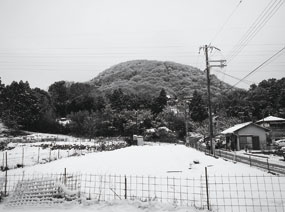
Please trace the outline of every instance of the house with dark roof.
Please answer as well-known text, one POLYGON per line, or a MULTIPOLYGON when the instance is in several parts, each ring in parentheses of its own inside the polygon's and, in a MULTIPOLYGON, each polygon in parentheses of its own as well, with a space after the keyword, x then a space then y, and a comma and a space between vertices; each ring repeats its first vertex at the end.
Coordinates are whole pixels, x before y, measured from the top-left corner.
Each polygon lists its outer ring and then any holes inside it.
POLYGON ((245 122, 247 123, 238 124, 221 132, 221 134, 225 135, 226 139, 227 148, 231 149, 232 150, 251 149, 255 150, 266 149, 268 144, 268 139, 270 130, 259 125, 255 124, 251 122, 245 122))
POLYGON ((270 136, 272 140, 273 141, 278 140, 284 138, 285 138, 285 119, 283 118, 276 117, 272 116, 269 116, 256 122, 256 124, 257 124, 263 127, 267 128, 271 130, 270 132, 270 136))

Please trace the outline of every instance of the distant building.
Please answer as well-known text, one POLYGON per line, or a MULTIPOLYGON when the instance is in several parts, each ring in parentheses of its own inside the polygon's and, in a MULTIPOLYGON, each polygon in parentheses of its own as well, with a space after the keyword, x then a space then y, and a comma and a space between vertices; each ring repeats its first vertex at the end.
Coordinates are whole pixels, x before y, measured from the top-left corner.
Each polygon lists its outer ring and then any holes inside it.
POLYGON ((255 124, 251 122, 247 122, 245 123, 239 124, 227 129, 220 133, 225 135, 226 139, 227 148, 234 150, 239 150, 248 148, 249 149, 258 150, 267 148, 267 144, 269 133, 270 130, 259 125, 255 124))
POLYGON ((278 140, 284 138, 285 138, 285 119, 277 117, 271 116, 269 116, 256 122, 259 125, 263 127, 267 128, 271 130, 270 134, 272 141, 278 140))
POLYGON ((71 120, 66 118, 59 118, 61 119, 57 119, 57 121, 60 125, 65 126, 66 126, 66 125, 71 123, 71 120))

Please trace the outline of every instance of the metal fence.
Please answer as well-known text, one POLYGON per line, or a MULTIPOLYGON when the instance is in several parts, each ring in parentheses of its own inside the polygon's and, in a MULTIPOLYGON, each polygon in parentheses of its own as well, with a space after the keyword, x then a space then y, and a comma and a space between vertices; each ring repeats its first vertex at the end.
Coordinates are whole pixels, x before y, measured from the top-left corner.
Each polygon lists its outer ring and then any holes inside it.
MULTIPOLYGON (((11 150, 0 151, 0 170, 4 171, 7 169, 13 169, 22 167, 27 166, 32 166, 36 164, 41 164, 68 157, 79 156, 94 152, 101 151, 109 151, 126 147, 127 143, 123 140, 117 140, 113 139, 115 140, 97 142, 85 144, 85 143, 78 142, 78 144, 75 142, 71 143, 67 142, 60 145, 55 143, 56 144, 50 144, 48 145, 44 143, 40 145, 37 142, 33 143, 29 143, 28 146, 21 146, 11 150)), ((19 143, 22 145, 26 145, 28 144, 19 143)))
MULTIPOLYGON (((285 162, 284 165, 283 165, 272 162, 269 158, 264 157, 260 157, 250 154, 242 155, 238 155, 234 152, 231 152, 220 149, 216 149, 215 152, 215 156, 216 156, 231 160, 235 162, 239 162, 243 163, 263 169, 269 172, 285 175, 285 162)), ((205 154, 210 154, 210 150, 205 147, 193 144, 190 146, 198 150, 207 153, 205 154)))
POLYGON ((200 209, 208 209, 216 211, 244 211, 285 212, 285 176, 279 176, 208 176, 205 171, 205 175, 198 178, 165 177, 145 176, 102 175, 74 173, 76 174, 65 173, 59 174, 52 174, 30 175, 25 174, 19 175, 4 175, 0 177, 5 178, 3 188, 3 192, 9 197, 13 196, 13 192, 19 182, 29 180, 29 182, 34 179, 38 182, 47 179, 55 179, 67 185, 72 185, 71 190, 78 189, 81 197, 86 201, 108 201, 124 199, 146 201, 155 201, 177 205, 186 206, 191 206, 200 209))

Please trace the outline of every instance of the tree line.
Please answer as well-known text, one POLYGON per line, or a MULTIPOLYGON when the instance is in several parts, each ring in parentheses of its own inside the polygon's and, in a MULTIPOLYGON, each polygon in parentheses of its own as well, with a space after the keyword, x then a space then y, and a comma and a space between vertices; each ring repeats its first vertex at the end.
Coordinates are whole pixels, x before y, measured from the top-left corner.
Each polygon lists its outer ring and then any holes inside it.
MULTIPOLYGON (((119 88, 111 91, 113 92, 105 92, 89 84, 83 83, 68 83, 64 81, 56 82, 49 86, 48 92, 38 88, 31 88, 28 82, 13 82, 9 85, 2 84, 0 79, 0 117, 3 123, 8 127, 15 130, 24 130, 51 133, 56 133, 71 134, 77 136, 82 136, 90 138, 100 136, 130 136, 134 134, 142 134, 148 129, 153 128, 166 127, 171 130, 177 139, 182 139, 185 135, 185 122, 188 122, 189 131, 198 131, 202 133, 207 133, 207 119, 208 115, 206 101, 207 94, 194 91, 191 100, 187 102, 174 96, 169 98, 164 88, 162 88, 159 95, 155 96, 146 94, 140 95, 129 93, 119 88), (65 117, 71 120, 70 124, 63 126, 58 123, 57 118, 65 117), (186 120, 185 113, 189 113, 186 120), (176 111, 172 109, 176 107, 176 111)), ((228 127, 235 122, 250 121, 254 121, 269 115, 273 115, 281 117, 285 117, 285 77, 279 80, 271 79, 262 81, 258 85, 252 84, 248 90, 237 89, 217 96, 213 99, 213 106, 215 115, 218 119, 220 128, 228 127)))

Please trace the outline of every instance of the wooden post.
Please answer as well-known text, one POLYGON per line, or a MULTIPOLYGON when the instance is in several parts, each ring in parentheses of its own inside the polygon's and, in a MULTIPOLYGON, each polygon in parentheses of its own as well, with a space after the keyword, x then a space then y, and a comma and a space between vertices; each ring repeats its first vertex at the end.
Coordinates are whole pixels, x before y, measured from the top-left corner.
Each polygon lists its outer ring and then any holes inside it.
POLYGON ((251 167, 251 155, 249 155, 249 159, 250 165, 251 167))
POLYGON ((22 147, 22 165, 24 168, 24 147, 22 147))
POLYGON ((270 172, 269 162, 269 158, 267 158, 267 164, 268 172, 270 172))
POLYGON ((148 200, 150 200, 150 177, 148 175, 148 200))
POLYGON ((208 167, 205 167, 205 173, 206 187, 207 201, 207 209, 210 210, 209 197, 208 181, 207 168, 208 167))
POLYGON ((58 155, 57 159, 59 159, 60 153, 58 148, 58 155))
POLYGON ((127 179, 125 174, 125 199, 127 199, 127 179))
POLYGON ((38 163, 39 165, 40 157, 40 147, 38 147, 38 163))
POLYGON ((8 169, 7 154, 7 150, 5 154, 6 158, 6 162, 5 175, 5 181, 4 192, 4 196, 7 196, 7 190, 8 176, 7 175, 8 169))
POLYGON ((66 174, 67 176, 66 169, 66 168, 64 168, 64 185, 66 186, 67 181, 67 177, 66 174))
POLYGON ((80 140, 80 147, 79 145, 80 153, 80 157, 82 155, 81 144, 81 138, 80 140))
POLYGON ((5 154, 3 150, 3 164, 2 167, 4 171, 5 163, 5 154))

